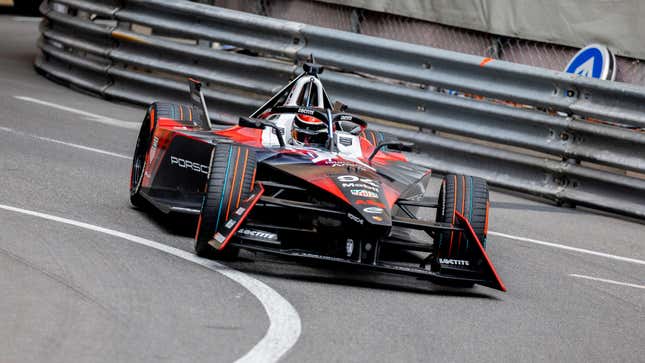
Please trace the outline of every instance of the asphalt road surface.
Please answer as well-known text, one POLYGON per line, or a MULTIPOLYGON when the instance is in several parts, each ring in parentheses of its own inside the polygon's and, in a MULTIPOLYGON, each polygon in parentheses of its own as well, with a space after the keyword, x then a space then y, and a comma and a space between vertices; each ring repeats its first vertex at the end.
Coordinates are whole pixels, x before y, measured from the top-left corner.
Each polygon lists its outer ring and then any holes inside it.
POLYGON ((223 266, 193 257, 192 221, 151 216, 133 208, 128 201, 128 181, 132 154, 144 108, 104 101, 60 86, 36 74, 31 67, 36 51, 37 22, 0 16, 0 293, 0 362, 105 362, 146 361, 224 362, 238 360, 304 362, 355 361, 391 362, 398 361, 490 361, 643 362, 645 355, 645 224, 580 209, 568 209, 493 191, 488 253, 509 290, 503 293, 482 287, 456 290, 405 277, 309 266, 262 254, 243 253, 242 260, 223 266))

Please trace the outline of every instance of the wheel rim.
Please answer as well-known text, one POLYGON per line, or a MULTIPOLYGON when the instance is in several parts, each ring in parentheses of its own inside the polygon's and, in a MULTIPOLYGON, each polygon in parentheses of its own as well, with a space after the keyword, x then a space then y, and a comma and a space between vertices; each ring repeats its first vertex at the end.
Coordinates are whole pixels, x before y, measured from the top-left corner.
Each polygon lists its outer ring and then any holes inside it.
POLYGON ((145 158, 140 154, 142 153, 137 153, 133 162, 132 181, 133 186, 131 191, 134 195, 138 190, 143 176, 143 172, 145 164, 145 158))
POLYGON ((131 175, 131 196, 137 193, 139 189, 143 176, 145 167, 147 151, 150 139, 150 135, 144 132, 146 124, 144 121, 135 149, 133 160, 132 170, 131 175))

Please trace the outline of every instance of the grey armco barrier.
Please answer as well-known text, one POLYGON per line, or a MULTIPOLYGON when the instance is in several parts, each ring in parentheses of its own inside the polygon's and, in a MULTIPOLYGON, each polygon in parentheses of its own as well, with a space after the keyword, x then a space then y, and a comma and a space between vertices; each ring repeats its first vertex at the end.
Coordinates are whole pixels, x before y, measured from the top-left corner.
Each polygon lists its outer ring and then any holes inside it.
POLYGON ((114 1, 59 0, 42 3, 41 10, 47 19, 41 24, 40 54, 35 65, 40 72, 61 82, 106 97, 144 104, 157 100, 187 102, 187 76, 198 78, 205 83, 205 95, 214 119, 227 123, 235 122, 235 115, 249 114, 300 70, 297 65, 312 55, 328 69, 321 76, 331 96, 349 105, 349 111, 378 120, 370 126, 415 142, 420 153, 416 159, 437 171, 463 173, 480 176, 498 186, 546 197, 562 203, 577 204, 643 218, 645 212, 645 88, 622 83, 595 80, 543 69, 281 20, 184 1, 142 0, 114 1), (236 52, 213 46, 213 42, 236 47, 236 52), (438 88, 459 91, 461 96, 437 92, 438 88))

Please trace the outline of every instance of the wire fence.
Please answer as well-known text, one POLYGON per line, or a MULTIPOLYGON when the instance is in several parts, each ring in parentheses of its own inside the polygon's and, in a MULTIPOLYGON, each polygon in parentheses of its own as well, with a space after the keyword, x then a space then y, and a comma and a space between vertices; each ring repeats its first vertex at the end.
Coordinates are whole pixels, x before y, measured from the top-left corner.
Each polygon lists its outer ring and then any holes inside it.
MULTIPOLYGON (((276 18, 396 40, 464 53, 476 55, 554 70, 562 70, 579 49, 560 45, 506 37, 418 20, 401 16, 376 12, 340 5, 329 4, 311 0, 199 0, 199 2, 276 18)), ((645 61, 618 56, 616 81, 641 85, 645 85, 645 61)))

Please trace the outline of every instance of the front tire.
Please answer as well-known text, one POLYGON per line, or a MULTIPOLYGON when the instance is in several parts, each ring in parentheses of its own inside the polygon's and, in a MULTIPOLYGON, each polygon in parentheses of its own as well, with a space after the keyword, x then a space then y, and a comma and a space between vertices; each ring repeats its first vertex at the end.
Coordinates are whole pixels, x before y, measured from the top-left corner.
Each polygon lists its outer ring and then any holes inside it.
MULTIPOLYGON (((449 174, 443 179, 438 200, 439 204, 436 217, 437 222, 453 224, 457 223, 456 210, 468 219, 483 247, 486 248, 486 241, 488 225, 489 195, 487 184, 485 180, 477 177, 449 174)), ((451 258, 458 257, 467 257, 472 249, 465 235, 460 232, 443 232, 437 234, 435 245, 435 256, 447 256, 451 258)))
POLYGON ((242 201, 249 197, 252 192, 257 165, 255 152, 247 147, 228 144, 218 144, 215 149, 211 163, 209 176, 200 214, 195 241, 195 251, 198 256, 210 258, 231 259, 237 257, 239 251, 236 247, 225 246, 222 250, 218 250, 208 243, 213 240, 220 225, 228 220, 229 216, 236 211, 242 201))

